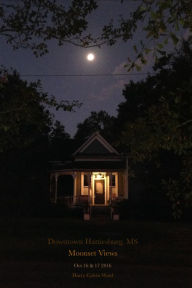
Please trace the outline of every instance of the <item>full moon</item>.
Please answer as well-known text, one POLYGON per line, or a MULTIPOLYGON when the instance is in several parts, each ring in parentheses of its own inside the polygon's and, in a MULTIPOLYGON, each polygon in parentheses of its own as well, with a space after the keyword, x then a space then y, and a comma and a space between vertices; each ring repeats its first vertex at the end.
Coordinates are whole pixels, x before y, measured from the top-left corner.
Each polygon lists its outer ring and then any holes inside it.
POLYGON ((95 55, 93 53, 89 53, 87 56, 87 60, 89 61, 93 61, 95 59, 95 55))

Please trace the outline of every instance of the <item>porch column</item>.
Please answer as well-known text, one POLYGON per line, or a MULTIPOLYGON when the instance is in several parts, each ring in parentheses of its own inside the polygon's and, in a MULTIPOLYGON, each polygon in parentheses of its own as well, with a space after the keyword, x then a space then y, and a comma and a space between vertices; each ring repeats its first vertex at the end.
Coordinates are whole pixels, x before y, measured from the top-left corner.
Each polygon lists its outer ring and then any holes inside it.
POLYGON ((92 173, 90 172, 88 175, 88 204, 90 205, 91 201, 91 197, 90 199, 91 193, 91 177, 92 173))
POLYGON ((109 202, 111 205, 112 197, 112 174, 110 171, 109 176, 109 202))
POLYGON ((58 176, 59 175, 55 174, 55 205, 57 201, 57 188, 58 184, 57 186, 58 180, 58 176))
POLYGON ((76 204, 77 199, 76 194, 77 193, 76 190, 77 174, 75 171, 73 174, 73 182, 74 180, 73 187, 74 188, 73 195, 73 204, 76 204))

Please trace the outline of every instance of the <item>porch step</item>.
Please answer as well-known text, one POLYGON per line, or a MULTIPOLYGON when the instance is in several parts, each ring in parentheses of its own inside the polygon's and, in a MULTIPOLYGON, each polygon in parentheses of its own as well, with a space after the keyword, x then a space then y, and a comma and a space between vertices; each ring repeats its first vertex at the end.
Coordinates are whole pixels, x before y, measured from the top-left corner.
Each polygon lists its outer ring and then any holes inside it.
POLYGON ((111 216, 111 207, 107 206, 92 206, 91 209, 91 218, 110 218, 111 216))

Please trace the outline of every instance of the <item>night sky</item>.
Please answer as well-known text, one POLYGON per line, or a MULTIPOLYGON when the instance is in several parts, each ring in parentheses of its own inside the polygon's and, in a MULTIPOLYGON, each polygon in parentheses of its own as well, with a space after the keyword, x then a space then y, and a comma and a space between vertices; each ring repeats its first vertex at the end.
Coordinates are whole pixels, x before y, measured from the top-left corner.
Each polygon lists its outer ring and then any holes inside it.
MULTIPOLYGON (((151 71, 152 62, 152 58, 149 59, 148 63, 140 73, 136 71, 132 71, 130 75, 122 76, 82 76, 26 77, 25 74, 70 74, 74 75, 95 74, 103 74, 126 73, 124 66, 128 57, 134 58, 134 54, 132 46, 141 39, 142 34, 139 30, 133 40, 126 43, 120 42, 112 47, 108 46, 89 48, 83 48, 74 46, 70 44, 65 44, 64 46, 58 47, 56 42, 52 41, 49 44, 49 53, 42 57, 36 58, 30 50, 20 49, 14 51, 11 46, 2 41, 0 51, 0 63, 7 68, 11 67, 17 70, 20 74, 22 78, 28 81, 34 81, 40 79, 42 83, 43 91, 55 96, 60 100, 78 100, 83 103, 82 108, 77 108, 76 113, 59 111, 58 112, 52 111, 55 115, 55 119, 59 119, 65 127, 67 132, 73 136, 76 130, 77 124, 81 122, 90 115, 90 111, 96 111, 105 110, 111 115, 116 115, 117 105, 123 101, 122 90, 125 84, 132 80, 136 81, 146 77, 146 74, 141 74, 151 71), (96 59, 92 62, 88 62, 86 56, 89 52, 94 52, 96 59)), ((102 26, 108 23, 111 18, 117 19, 120 14, 124 15, 128 15, 133 8, 134 3, 126 0, 122 5, 120 1, 106 0, 98 1, 100 7, 89 16, 89 31, 95 34, 98 34, 102 26)))

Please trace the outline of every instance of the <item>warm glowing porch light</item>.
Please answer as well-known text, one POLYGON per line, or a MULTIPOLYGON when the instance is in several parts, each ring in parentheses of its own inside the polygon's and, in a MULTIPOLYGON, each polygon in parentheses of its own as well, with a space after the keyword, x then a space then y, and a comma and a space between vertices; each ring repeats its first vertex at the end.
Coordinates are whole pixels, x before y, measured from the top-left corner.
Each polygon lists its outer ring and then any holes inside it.
POLYGON ((103 179, 104 177, 104 175, 100 173, 99 173, 95 175, 95 178, 99 180, 99 179, 103 179))

